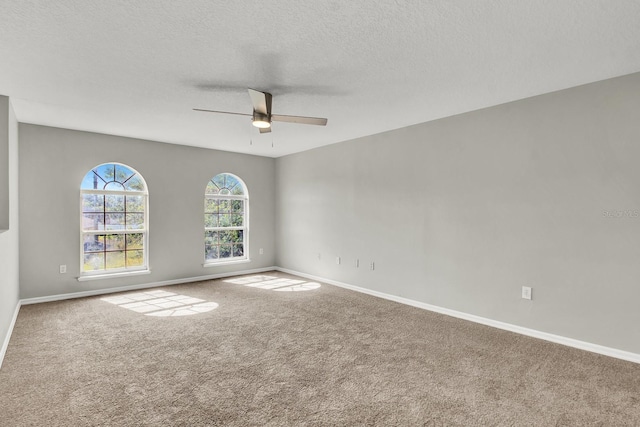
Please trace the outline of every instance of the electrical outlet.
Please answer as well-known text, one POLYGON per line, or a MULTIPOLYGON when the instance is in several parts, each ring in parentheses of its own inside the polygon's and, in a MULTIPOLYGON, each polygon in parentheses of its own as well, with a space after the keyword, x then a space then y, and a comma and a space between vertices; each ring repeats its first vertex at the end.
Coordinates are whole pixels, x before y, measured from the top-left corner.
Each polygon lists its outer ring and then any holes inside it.
POLYGON ((359 259, 356 259, 355 262, 355 267, 358 268, 359 268, 359 259))
POLYGON ((262 248, 259 249, 259 254, 262 255, 264 254, 264 249, 262 248))
POLYGON ((373 270, 375 269, 375 265, 374 262, 371 262, 370 265, 370 270, 374 271, 373 270))
POLYGON ((67 266, 65 265, 60 265, 59 268, 59 273, 61 274, 65 274, 67 270, 67 266))
POLYGON ((525 299, 532 300, 532 287, 522 286, 522 298, 525 299))
POLYGON ((339 264, 341 263, 341 261, 340 257, 336 257, 336 264, 340 265, 339 264))

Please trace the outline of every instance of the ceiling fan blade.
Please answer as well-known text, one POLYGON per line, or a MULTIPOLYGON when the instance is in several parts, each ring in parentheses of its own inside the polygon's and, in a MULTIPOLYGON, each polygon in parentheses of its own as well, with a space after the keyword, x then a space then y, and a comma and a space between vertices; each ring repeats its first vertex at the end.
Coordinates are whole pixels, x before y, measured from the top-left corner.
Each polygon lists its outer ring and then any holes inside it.
POLYGON ((252 115, 250 114, 240 113, 234 112, 220 111, 204 109, 199 109, 195 108, 192 110, 196 111, 205 112, 217 113, 228 114, 245 116, 252 117, 252 115))
POLYGON ((323 126, 327 125, 328 119, 324 118, 306 117, 300 116, 296 116, 282 115, 272 114, 270 118, 274 121, 294 123, 303 124, 318 125, 323 126))
POLYGON ((253 106, 254 111, 268 116, 271 112, 272 100, 272 96, 270 93, 258 91, 250 88, 248 90, 253 106))
POLYGON ((259 130, 261 134, 266 133, 270 133, 271 131, 271 127, 267 128, 259 128, 259 130))

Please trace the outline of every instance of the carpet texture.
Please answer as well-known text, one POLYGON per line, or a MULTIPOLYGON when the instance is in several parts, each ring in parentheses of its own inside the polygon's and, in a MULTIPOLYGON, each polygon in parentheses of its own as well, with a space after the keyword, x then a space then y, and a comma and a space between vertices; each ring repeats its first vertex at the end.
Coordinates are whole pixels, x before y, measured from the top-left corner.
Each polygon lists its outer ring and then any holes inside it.
POLYGON ((25 306, 21 308, 0 374, 0 426, 209 426, 357 425, 496 426, 640 426, 640 365, 602 356, 437 314, 324 284, 319 284, 281 273, 275 272, 80 299, 25 306))

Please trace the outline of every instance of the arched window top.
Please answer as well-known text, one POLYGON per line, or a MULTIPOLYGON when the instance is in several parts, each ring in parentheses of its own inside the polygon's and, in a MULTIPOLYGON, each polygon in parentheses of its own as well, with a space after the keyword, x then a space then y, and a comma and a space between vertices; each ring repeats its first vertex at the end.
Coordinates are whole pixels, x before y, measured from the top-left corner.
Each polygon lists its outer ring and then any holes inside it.
POLYGON ((106 163, 95 167, 86 174, 82 181, 81 186, 81 190, 96 190, 119 191, 124 191, 147 192, 146 184, 143 178, 138 172, 127 166, 117 163, 106 163))
POLYGON ((207 195, 223 195, 246 196, 248 195, 244 184, 240 178, 228 173, 221 173, 212 178, 207 185, 205 193, 207 195))

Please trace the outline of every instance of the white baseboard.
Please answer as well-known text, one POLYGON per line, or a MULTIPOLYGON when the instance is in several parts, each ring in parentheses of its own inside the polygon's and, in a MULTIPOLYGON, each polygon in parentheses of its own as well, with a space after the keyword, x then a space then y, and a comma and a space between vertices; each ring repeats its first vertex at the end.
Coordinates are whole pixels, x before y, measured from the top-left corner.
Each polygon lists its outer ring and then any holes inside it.
POLYGON ((210 275, 171 280, 119 287, 86 291, 23 299, 19 302, 23 305, 35 304, 40 303, 94 296, 134 290, 165 286, 215 279, 249 274, 253 274, 276 270, 277 267, 268 267, 248 270, 214 274, 210 275))
POLYGON ((413 300, 340 282, 276 266, 276 270, 298 276, 329 284, 407 305, 458 318, 512 332, 560 344, 579 349, 636 363, 640 363, 640 354, 630 352, 578 340, 557 335, 519 326, 470 314, 449 309, 413 300))
POLYGON ((13 317, 3 341, 2 346, 0 350, 0 369, 2 366, 3 360, 7 350, 8 346, 13 330, 14 326, 16 322, 21 305, 21 301, 18 301, 15 308, 13 317))

